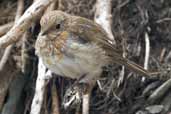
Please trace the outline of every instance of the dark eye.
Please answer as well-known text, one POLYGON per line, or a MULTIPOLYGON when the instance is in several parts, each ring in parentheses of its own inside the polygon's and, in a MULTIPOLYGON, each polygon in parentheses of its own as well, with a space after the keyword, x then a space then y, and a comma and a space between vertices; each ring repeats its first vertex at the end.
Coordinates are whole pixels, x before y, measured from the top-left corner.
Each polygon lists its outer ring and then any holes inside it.
POLYGON ((60 29, 61 25, 59 24, 58 23, 55 27, 57 28, 55 29, 60 29))

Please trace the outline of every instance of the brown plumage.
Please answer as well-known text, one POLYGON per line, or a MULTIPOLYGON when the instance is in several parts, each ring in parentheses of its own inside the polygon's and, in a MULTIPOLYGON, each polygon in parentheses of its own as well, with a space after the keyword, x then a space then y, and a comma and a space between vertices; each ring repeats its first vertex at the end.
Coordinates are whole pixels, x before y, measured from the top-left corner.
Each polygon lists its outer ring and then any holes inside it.
POLYGON ((102 70, 102 67, 107 65, 113 62, 121 65, 125 65, 128 68, 138 73, 149 76, 149 72, 142 67, 127 59, 123 58, 119 50, 116 49, 111 40, 107 37, 107 33, 103 29, 101 26, 92 21, 82 17, 70 15, 61 11, 52 11, 47 14, 43 16, 40 23, 41 25, 41 31, 36 42, 36 47, 35 45, 37 55, 41 58, 46 66, 52 71, 59 75, 75 79, 79 79, 83 76, 85 77, 79 82, 84 82, 90 84, 95 82, 101 74, 102 70))

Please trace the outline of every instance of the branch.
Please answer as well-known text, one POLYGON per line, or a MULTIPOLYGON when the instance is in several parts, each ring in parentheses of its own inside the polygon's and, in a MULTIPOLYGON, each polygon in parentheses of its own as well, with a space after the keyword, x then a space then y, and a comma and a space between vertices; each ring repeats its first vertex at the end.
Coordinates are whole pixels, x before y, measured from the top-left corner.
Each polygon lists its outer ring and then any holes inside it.
POLYGON ((36 81, 36 85, 35 94, 32 102, 30 114, 40 114, 41 107, 43 102, 43 98, 45 90, 45 85, 46 87, 47 82, 51 77, 52 76, 50 71, 48 69, 48 72, 46 72, 46 68, 43 63, 41 59, 39 57, 38 70, 38 76, 36 81))
MULTIPOLYGON (((1 59, 0 64, 0 71, 2 71, 10 55, 11 51, 13 47, 13 44, 10 45, 6 48, 4 53, 1 59)), ((21 16, 23 12, 24 8, 24 1, 22 0, 18 0, 17 7, 18 5, 15 19, 15 22, 17 22, 17 21, 21 16)))
POLYGON ((27 29, 31 27, 32 23, 36 22, 35 21, 39 16, 45 9, 48 5, 54 1, 55 0, 38 0, 30 6, 21 17, 18 21, 17 19, 17 21, 12 28, 7 34, 0 38, 0 48, 2 48, 6 47, 11 44, 18 41, 21 37, 20 37, 27 29))
POLYGON ((111 10, 112 6, 112 0, 97 0, 96 5, 95 17, 94 18, 95 22, 96 22, 102 26, 107 33, 109 38, 114 41, 113 42, 115 45, 116 43, 114 37, 112 33, 112 29, 111 27, 112 21, 111 17, 112 18, 111 10))
POLYGON ((18 19, 19 19, 23 13, 24 9, 24 1, 22 0, 18 0, 18 2, 17 7, 18 5, 16 13, 15 21, 16 23, 18 19))

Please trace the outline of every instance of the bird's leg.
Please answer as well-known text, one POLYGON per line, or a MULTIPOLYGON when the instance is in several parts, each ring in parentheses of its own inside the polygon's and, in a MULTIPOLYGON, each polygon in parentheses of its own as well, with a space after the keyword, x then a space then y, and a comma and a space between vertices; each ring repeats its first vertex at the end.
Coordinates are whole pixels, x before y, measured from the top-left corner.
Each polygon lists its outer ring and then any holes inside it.
POLYGON ((91 93, 96 81, 96 79, 90 78, 94 76, 89 75, 84 75, 80 77, 77 81, 78 85, 80 85, 80 87, 81 87, 83 91, 82 96, 82 114, 89 114, 90 101, 91 93))
POLYGON ((78 110, 79 110, 78 108, 80 107, 81 101, 82 99, 82 114, 89 114, 90 101, 91 93, 92 90, 94 86, 96 81, 95 80, 93 84, 92 81, 85 80, 87 81, 85 82, 79 82, 79 80, 77 80, 71 87, 66 90, 68 91, 66 91, 64 96, 63 105, 65 109, 69 107, 73 107, 71 106, 75 107, 75 105, 78 110))
POLYGON ((99 71, 94 71, 93 73, 89 74, 85 74, 81 76, 80 77, 76 82, 74 86, 78 85, 77 86, 79 89, 81 93, 80 95, 82 95, 82 114, 89 114, 90 100, 92 90, 95 84, 98 77, 100 76, 101 72, 102 71, 97 70, 99 71))
MULTIPOLYGON (((74 94, 75 92, 74 96, 80 95, 77 97, 73 97, 71 98, 75 98, 74 101, 73 100, 74 99, 70 99, 67 103, 65 103, 66 106, 70 106, 67 104, 71 104, 71 103, 69 102, 74 102, 74 103, 72 103, 73 104, 75 103, 76 104, 78 105, 75 101, 79 101, 80 100, 82 99, 82 114, 89 114, 90 100, 91 92, 94 86, 96 81, 92 81, 92 79, 90 78, 86 78, 90 76, 84 75, 83 75, 77 80, 76 81, 73 85, 72 84, 71 91, 73 91, 74 94)), ((69 93, 68 91, 67 93, 69 93)))
POLYGON ((89 114, 90 100, 92 90, 94 86, 94 83, 92 86, 92 83, 90 87, 90 85, 88 86, 86 87, 88 87, 86 92, 84 94, 83 92, 82 101, 83 99, 82 104, 82 114, 89 114))

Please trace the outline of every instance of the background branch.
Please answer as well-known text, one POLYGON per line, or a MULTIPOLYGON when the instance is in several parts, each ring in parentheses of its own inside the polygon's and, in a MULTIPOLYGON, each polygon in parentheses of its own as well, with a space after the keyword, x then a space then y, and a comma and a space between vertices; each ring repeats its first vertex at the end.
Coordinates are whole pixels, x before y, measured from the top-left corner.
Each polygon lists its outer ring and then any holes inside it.
MULTIPOLYGON (((0 64, 0 71, 2 71, 11 53, 12 47, 13 49, 14 44, 12 44, 8 46, 5 50, 4 54, 1 59, 0 64)), ((21 16, 23 12, 24 8, 24 1, 22 0, 18 0, 17 7, 18 5, 15 19, 15 24, 21 16)))
POLYGON ((11 44, 18 41, 21 37, 20 37, 27 29, 31 27, 32 23, 34 23, 37 18, 39 18, 40 14, 42 14, 42 13, 48 5, 54 1, 55 0, 38 0, 30 6, 21 17, 20 19, 16 21, 16 22, 10 31, 5 35, 0 38, 0 48, 6 47, 11 44))
POLYGON ((96 8, 94 20, 104 28, 105 31, 106 29, 106 33, 107 32, 110 39, 113 40, 113 43, 116 44, 114 37, 112 33, 112 28, 111 30, 112 26, 111 28, 112 18, 111 10, 112 6, 112 0, 97 0, 96 3, 96 8))

